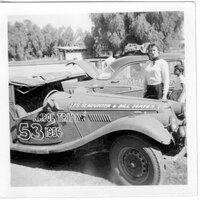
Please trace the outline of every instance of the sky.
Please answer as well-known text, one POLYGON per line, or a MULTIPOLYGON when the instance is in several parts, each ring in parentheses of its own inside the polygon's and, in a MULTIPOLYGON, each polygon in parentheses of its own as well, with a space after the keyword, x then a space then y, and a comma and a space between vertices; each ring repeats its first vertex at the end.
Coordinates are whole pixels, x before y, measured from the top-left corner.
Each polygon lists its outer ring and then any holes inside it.
POLYGON ((12 24, 14 24, 16 21, 21 22, 22 22, 27 19, 31 20, 33 24, 35 24, 41 27, 41 28, 46 25, 49 24, 50 24, 55 28, 62 27, 60 26, 64 26, 66 27, 71 26, 74 31, 76 31, 79 27, 84 31, 91 31, 92 22, 91 21, 89 17, 89 14, 69 14, 67 15, 9 15, 8 17, 8 21, 12 24))

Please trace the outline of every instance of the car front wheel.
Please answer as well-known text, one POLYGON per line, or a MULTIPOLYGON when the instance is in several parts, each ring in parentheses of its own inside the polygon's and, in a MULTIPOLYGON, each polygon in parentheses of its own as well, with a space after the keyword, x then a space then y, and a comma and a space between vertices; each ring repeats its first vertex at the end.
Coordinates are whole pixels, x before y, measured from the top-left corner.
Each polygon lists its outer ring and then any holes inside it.
POLYGON ((116 183, 124 185, 152 185, 161 184, 164 179, 165 170, 164 161, 161 153, 158 149, 154 147, 146 140, 137 136, 121 136, 114 142, 111 148, 110 153, 110 160, 111 166, 113 173, 113 179, 116 183))

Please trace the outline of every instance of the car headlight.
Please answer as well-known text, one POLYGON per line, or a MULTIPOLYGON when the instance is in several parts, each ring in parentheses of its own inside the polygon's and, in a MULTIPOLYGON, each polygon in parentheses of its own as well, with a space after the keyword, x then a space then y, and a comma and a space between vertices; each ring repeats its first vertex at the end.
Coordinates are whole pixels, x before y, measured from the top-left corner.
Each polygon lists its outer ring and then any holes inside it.
POLYGON ((170 127, 171 131, 176 132, 178 129, 179 128, 177 120, 174 116, 170 116, 170 120, 169 118, 170 123, 170 127))

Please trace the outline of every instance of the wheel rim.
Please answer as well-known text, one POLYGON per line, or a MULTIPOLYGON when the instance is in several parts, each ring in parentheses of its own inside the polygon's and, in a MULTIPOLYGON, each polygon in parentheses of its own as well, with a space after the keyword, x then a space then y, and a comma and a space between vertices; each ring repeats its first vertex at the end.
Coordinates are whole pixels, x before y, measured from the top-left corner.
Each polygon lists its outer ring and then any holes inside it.
POLYGON ((144 183, 147 179, 149 175, 149 172, 148 163, 146 159, 143 154, 139 151, 135 149, 131 148, 125 148, 121 150, 119 157, 119 161, 121 172, 122 174, 123 172, 124 176, 127 180, 128 181, 134 184, 140 184, 144 183))

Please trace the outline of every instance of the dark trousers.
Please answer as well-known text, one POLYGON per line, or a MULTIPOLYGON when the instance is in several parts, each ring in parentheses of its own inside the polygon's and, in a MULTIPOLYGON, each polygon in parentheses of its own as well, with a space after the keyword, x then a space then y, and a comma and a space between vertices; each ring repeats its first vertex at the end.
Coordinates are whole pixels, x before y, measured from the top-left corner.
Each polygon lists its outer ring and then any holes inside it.
POLYGON ((152 85, 147 85, 147 91, 144 96, 144 98, 159 99, 161 99, 163 95, 163 84, 161 83, 162 84, 152 85))

